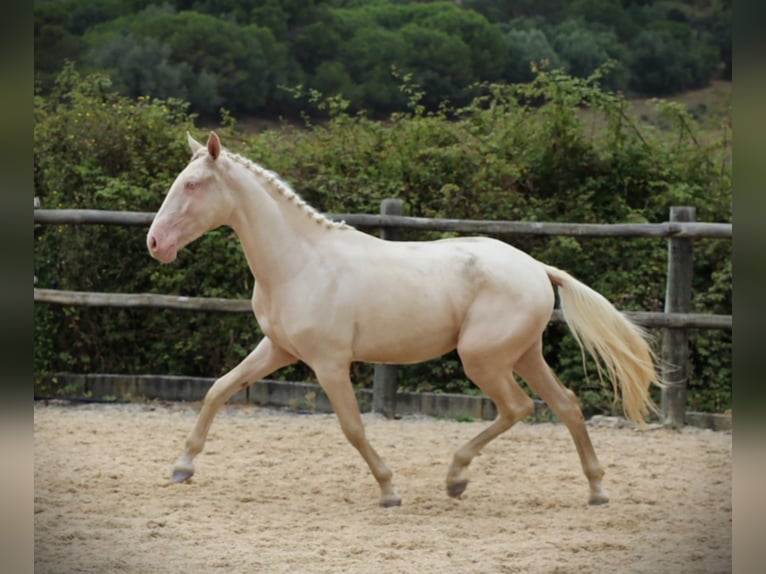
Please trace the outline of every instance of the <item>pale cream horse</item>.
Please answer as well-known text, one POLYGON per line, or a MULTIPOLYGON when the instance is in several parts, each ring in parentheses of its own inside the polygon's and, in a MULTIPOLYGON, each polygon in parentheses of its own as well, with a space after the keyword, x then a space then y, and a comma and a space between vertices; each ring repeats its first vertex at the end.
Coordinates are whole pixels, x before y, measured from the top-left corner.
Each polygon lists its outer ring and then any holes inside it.
POLYGON ((589 484, 591 505, 609 502, 602 484, 603 470, 596 457, 576 396, 559 382, 543 358, 541 336, 552 315, 556 285, 565 317, 579 344, 599 361, 622 400, 626 416, 640 423, 654 406, 648 392, 651 383, 659 384, 652 353, 642 331, 616 310, 606 299, 565 272, 542 263, 510 245, 488 238, 457 238, 424 242, 389 242, 361 232, 345 224, 333 222, 312 208, 272 172, 223 148, 216 134, 212 132, 205 146, 188 136, 193 158, 172 185, 148 232, 147 245, 152 256, 165 264, 174 261, 179 250, 209 230, 229 225, 239 238, 255 281, 251 305, 265 337, 243 361, 215 382, 206 395, 199 417, 173 470, 172 480, 179 483, 193 476, 193 458, 201 452, 215 414, 232 395, 298 359, 312 368, 333 406, 345 436, 363 457, 381 488, 381 506, 399 505, 401 500, 392 483, 392 473, 367 440, 350 378, 351 361, 403 364, 421 362, 457 349, 466 375, 496 404, 498 416, 488 427, 456 451, 446 477, 447 494, 456 498, 468 484, 467 467, 484 446, 533 411, 533 402, 514 380, 517 373, 535 390, 570 431, 589 484))

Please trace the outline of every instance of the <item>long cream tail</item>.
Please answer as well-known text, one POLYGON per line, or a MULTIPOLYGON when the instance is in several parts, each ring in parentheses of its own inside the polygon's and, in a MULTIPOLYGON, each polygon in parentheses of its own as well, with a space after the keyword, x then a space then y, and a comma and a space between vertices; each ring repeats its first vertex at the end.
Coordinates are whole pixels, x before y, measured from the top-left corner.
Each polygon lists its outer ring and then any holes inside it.
POLYGON ((649 412, 658 413, 657 407, 650 397, 649 389, 651 384, 663 387, 662 382, 656 371, 656 357, 649 346, 647 333, 621 313, 603 296, 562 270, 544 265, 550 281, 558 287, 561 308, 568 325, 581 348, 592 356, 597 366, 599 377, 603 377, 604 369, 612 384, 616 398, 621 397, 625 414, 631 420, 643 426, 649 412))

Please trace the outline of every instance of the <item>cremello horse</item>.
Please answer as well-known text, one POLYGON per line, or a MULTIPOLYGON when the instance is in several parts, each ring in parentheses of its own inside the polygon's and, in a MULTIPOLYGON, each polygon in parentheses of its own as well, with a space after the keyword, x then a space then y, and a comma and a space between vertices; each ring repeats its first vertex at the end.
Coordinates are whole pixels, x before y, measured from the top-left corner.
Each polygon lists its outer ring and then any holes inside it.
POLYGON ((466 375, 496 404, 498 416, 488 427, 457 450, 447 473, 446 485, 449 496, 458 497, 468 485, 467 467, 484 446, 533 411, 533 402, 514 380, 517 373, 535 390, 570 431, 589 484, 591 505, 609 502, 602 484, 603 470, 596 457, 576 396, 559 382, 543 358, 541 336, 553 313, 555 285, 569 326, 582 347, 595 357, 621 396, 626 416, 640 423, 654 406, 648 394, 651 383, 660 384, 655 368, 655 359, 642 331, 617 311, 606 299, 565 272, 542 263, 510 245, 488 238, 456 238, 425 242, 387 242, 343 224, 331 221, 312 208, 275 174, 223 148, 217 135, 212 132, 205 146, 188 136, 193 159, 174 181, 147 234, 149 254, 163 263, 173 262, 179 250, 209 230, 226 225, 236 232, 256 281, 251 304, 265 337, 243 361, 215 382, 206 395, 199 417, 173 470, 172 480, 179 483, 193 476, 193 458, 201 452, 215 414, 234 393, 300 359, 312 368, 333 406, 345 436, 363 457, 381 488, 381 506, 396 506, 402 502, 392 483, 392 473, 367 440, 350 378, 351 361, 406 364, 432 359, 457 348, 466 375))

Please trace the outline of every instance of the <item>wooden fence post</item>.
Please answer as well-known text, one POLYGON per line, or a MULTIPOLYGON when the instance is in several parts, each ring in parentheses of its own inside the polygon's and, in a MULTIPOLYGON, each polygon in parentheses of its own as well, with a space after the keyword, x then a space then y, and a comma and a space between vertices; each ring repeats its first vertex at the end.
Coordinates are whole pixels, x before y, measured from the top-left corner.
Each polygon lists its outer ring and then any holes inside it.
MULTIPOLYGON (((394 418, 396 413, 396 402, 397 382, 396 365, 375 364, 374 369, 373 392, 373 412, 381 413, 388 418, 394 418)), ((403 215, 403 201, 399 199, 384 199, 380 206, 380 214, 385 215, 403 215)), ((388 240, 399 240, 401 236, 401 230, 392 228, 382 228, 380 234, 381 238, 388 240)))
MULTIPOLYGON (((661 404, 662 424, 678 429, 685 425, 685 420, 688 371, 688 330, 683 328, 665 328, 662 339, 662 376, 667 385, 662 391, 661 404)), ((693 266, 693 240, 689 238, 672 238, 668 239, 668 260, 666 293, 664 311, 668 313, 689 313, 691 309, 693 266)), ((695 222, 697 210, 693 207, 675 207, 670 207, 670 222, 695 222)))

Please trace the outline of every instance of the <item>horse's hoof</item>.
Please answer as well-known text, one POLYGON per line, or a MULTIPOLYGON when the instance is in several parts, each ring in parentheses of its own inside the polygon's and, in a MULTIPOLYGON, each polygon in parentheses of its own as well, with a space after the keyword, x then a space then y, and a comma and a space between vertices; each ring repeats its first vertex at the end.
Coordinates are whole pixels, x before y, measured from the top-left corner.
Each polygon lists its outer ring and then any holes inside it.
POLYGON ((171 479, 171 483, 176 484, 188 481, 195 472, 191 469, 174 469, 171 479))
POLYGON ((606 504, 609 502, 609 496, 604 492, 599 493, 591 494, 588 501, 588 505, 594 506, 606 504))
POLYGON ((450 497, 455 498, 461 496, 466 489, 468 484, 468 480, 462 480, 447 485, 447 493, 450 497))
POLYGON ((402 502, 400 497, 392 497, 381 499, 380 506, 384 508, 397 507, 401 506, 402 502))

